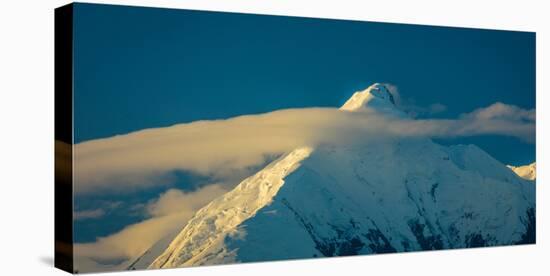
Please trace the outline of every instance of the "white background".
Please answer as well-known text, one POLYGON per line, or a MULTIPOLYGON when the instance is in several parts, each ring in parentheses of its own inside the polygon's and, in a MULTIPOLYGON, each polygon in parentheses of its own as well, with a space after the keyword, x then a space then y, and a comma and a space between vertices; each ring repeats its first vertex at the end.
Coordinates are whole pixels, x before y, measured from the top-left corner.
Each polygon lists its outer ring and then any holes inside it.
MULTIPOLYGON (((123 275, 218 275, 225 273, 240 275, 338 275, 355 273, 365 275, 421 274, 426 275, 550 275, 550 241, 548 227, 548 201, 550 197, 546 183, 550 176, 547 168, 549 135, 548 116, 548 61, 550 10, 543 1, 454 1, 395 1, 391 0, 365 1, 283 1, 279 0, 217 1, 111 1, 92 1, 93 2, 240 12, 377 21, 532 31, 537 31, 537 167, 537 245, 465 250, 458 250, 282 262, 138 272, 123 275)), ((53 80, 54 76, 53 9, 67 3, 66 1, 4 1, 0 5, 0 213, 0 275, 61 275, 65 273, 53 268, 53 153, 54 103, 53 80)))

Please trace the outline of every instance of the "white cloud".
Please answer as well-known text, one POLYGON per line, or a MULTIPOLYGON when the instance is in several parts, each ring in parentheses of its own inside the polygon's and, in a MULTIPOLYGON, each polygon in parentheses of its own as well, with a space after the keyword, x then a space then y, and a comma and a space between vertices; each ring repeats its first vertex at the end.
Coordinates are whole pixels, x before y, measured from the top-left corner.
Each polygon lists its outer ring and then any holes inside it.
POLYGON ((105 139, 100 139, 75 145, 75 193, 116 190, 122 192, 154 185, 166 185, 175 179, 168 173, 177 170, 189 170, 223 180, 227 177, 263 162, 267 156, 276 155, 307 143, 314 143, 327 134, 323 133, 326 126, 344 124, 345 115, 335 109, 311 109, 282 110, 264 114, 238 117, 225 120, 201 121, 164 128, 150 129, 105 139))
POLYGON ((490 134, 516 137, 530 143, 535 143, 536 133, 536 128, 535 109, 526 110, 513 105, 509 105, 498 102, 487 107, 477 109, 472 112, 463 114, 456 120, 423 120, 437 127, 438 129, 434 129, 432 133, 428 132, 429 136, 440 136, 444 137, 465 136, 486 135, 490 134))
POLYGON ((536 114, 535 109, 526 110, 519 107, 513 105, 509 105, 498 102, 489 106, 489 107, 477 109, 470 113, 460 116, 465 119, 476 120, 502 120, 518 122, 527 122, 534 123, 536 119, 536 114))
POLYGON ((74 220, 96 219, 105 215, 105 211, 102 209, 92 209, 94 210, 90 210, 76 211, 74 213, 74 220))
POLYGON ((428 107, 422 106, 417 104, 415 100, 411 98, 405 98, 401 95, 397 86, 390 84, 385 84, 385 85, 394 97, 395 104, 402 110, 410 116, 414 118, 423 115, 434 115, 443 112, 447 110, 447 106, 441 103, 433 103, 427 106, 428 107))
POLYGON ((226 191, 221 184, 212 184, 206 186, 197 192, 184 192, 178 189, 170 189, 164 193, 156 200, 149 203, 145 208, 148 214, 154 217, 162 216, 180 212, 184 212, 188 210, 194 211, 205 205, 206 202, 210 202, 213 198, 222 194, 226 191))
POLYGON ((75 244, 75 262, 81 271, 97 271, 121 269, 131 260, 140 256, 145 251, 162 238, 172 233, 176 233, 183 227, 196 211, 218 196, 226 192, 224 186, 217 184, 212 184, 193 192, 185 192, 175 189, 171 189, 162 194, 156 199, 145 205, 145 209, 152 217, 141 222, 126 227, 122 230, 106 237, 98 238, 96 242, 75 244))
POLYGON ((193 212, 181 212, 159 217, 154 217, 126 227, 121 231, 106 237, 98 238, 97 242, 87 243, 78 243, 74 245, 75 264, 77 269, 84 272, 88 272, 117 269, 122 269, 126 265, 128 261, 139 256, 159 240, 171 232, 184 226, 188 219, 192 216, 193 212))
POLYGON ((83 210, 75 210, 73 214, 73 216, 74 220, 75 220, 98 219, 102 217, 110 211, 120 206, 123 203, 120 201, 100 201, 96 204, 102 207, 100 207, 95 209, 83 210))
POLYGON ((529 142, 535 142, 535 110, 525 110, 515 106, 498 103, 461 115, 457 120, 415 120, 382 116, 374 111, 356 112, 348 112, 330 108, 311 108, 283 110, 262 114, 237 117, 225 120, 201 121, 164 128, 150 129, 104 139, 99 139, 75 145, 75 193, 81 193, 114 191, 123 192, 155 185, 166 185, 175 179, 170 173, 176 170, 185 170, 210 176, 221 181, 239 174, 250 173, 250 168, 263 163, 266 157, 279 154, 301 146, 314 146, 320 143, 348 143, 358 140, 362 141, 373 140, 386 135, 448 137, 492 134, 514 136, 529 142))
POLYGON ((437 114, 443 112, 447 110, 447 106, 443 104, 439 103, 433 103, 435 104, 431 104, 428 108, 428 113, 434 115, 432 114, 437 114))

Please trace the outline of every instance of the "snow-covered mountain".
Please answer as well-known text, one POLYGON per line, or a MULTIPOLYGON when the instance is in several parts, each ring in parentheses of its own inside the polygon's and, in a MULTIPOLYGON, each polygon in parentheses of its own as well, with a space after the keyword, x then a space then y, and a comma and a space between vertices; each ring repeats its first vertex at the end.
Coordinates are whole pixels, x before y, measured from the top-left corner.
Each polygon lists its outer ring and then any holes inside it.
MULTIPOLYGON (((325 144, 314 148, 307 147, 295 149, 243 181, 231 191, 213 201, 198 211, 195 215, 171 242, 157 247, 164 248, 163 252, 150 263, 149 268, 161 268, 230 263, 397 252, 535 243, 535 184, 516 176, 512 171, 476 146, 464 145, 445 147, 425 138, 389 137, 375 142, 340 145, 325 144)), ((375 84, 365 90, 354 94, 341 108, 345 112, 360 112, 367 107, 391 116, 406 116, 395 107, 392 95, 384 85, 375 84)), ((145 260, 153 260, 150 253, 145 260)))
POLYGON ((521 166, 517 166, 507 165, 507 167, 511 169, 513 171, 519 176, 525 179, 530 180, 535 180, 536 178, 536 162, 530 163, 532 164, 521 166))

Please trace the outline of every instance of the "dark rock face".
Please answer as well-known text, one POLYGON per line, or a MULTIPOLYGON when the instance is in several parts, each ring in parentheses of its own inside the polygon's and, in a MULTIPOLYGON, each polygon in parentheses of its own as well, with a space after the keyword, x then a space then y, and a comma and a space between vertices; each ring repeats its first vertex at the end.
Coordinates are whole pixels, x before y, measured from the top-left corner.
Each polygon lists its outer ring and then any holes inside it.
POLYGON ((474 234, 472 234, 467 236, 465 241, 465 245, 469 248, 471 248, 484 247, 489 245, 482 235, 478 233, 474 234))
POLYGON ((379 229, 369 229, 368 233, 363 235, 371 242, 368 246, 373 251, 371 252, 378 253, 390 253, 397 252, 395 248, 391 245, 388 239, 383 235, 379 229))
POLYGON ((443 242, 440 235, 424 235, 426 225, 422 224, 416 219, 415 220, 411 220, 408 224, 418 243, 423 250, 438 250, 443 249, 443 242))
POLYGON ((526 231, 522 236, 522 237, 516 244, 520 245, 523 244, 536 244, 536 217, 535 208, 533 207, 534 208, 529 208, 526 215, 526 218, 522 220, 522 221, 526 227, 526 231))
MULTIPOLYGON (((463 240, 459 240, 459 230, 451 227, 445 236, 450 244, 445 243, 442 236, 435 231, 430 225, 417 218, 411 219, 408 223, 410 229, 416 239, 411 241, 400 237, 394 237, 388 236, 381 232, 376 226, 365 231, 361 224, 350 218, 349 224, 343 225, 336 225, 327 223, 330 228, 334 230, 335 236, 331 237, 324 237, 317 232, 314 225, 308 221, 306 217, 302 215, 290 205, 288 201, 283 200, 284 204, 293 212, 296 218, 304 227, 315 244, 316 249, 325 257, 359 255, 368 252, 375 254, 400 252, 392 245, 391 240, 400 242, 404 249, 403 251, 409 251, 415 247, 419 247, 423 250, 435 250, 459 248, 474 248, 498 245, 499 243, 493 236, 485 236, 481 233, 474 233, 467 235, 463 240)), ((534 244, 536 241, 536 227, 535 208, 530 208, 521 220, 524 224, 526 229, 521 238, 516 244, 534 244)), ((468 219, 474 217, 474 213, 468 212, 463 215, 462 219, 468 219)), ((434 185, 432 191, 436 189, 438 185, 434 185)))

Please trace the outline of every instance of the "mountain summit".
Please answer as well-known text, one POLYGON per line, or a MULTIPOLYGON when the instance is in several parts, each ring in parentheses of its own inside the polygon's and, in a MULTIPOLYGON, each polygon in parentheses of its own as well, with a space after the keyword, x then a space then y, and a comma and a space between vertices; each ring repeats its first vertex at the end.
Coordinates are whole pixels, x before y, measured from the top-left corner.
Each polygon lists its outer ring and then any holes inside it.
POLYGON ((530 163, 532 164, 521 166, 515 166, 509 165, 506 167, 510 168, 513 171, 519 176, 525 179, 530 180, 535 180, 536 178, 536 162, 530 163))
POLYGON ((344 105, 340 109, 344 110, 353 111, 358 111, 365 108, 395 108, 395 102, 394 97, 389 90, 385 85, 379 83, 375 83, 363 91, 355 92, 350 99, 348 99, 344 105))
MULTIPOLYGON (((298 148, 284 155, 242 182, 229 192, 200 209, 181 231, 150 264, 148 268, 160 268, 245 262, 415 251, 535 243, 535 184, 523 179, 476 146, 443 146, 424 138, 398 138, 351 145, 323 145, 316 148, 298 148)), ((345 111, 360 111, 366 107, 376 111, 394 109, 393 96, 384 85, 376 84, 355 94, 340 108, 345 111)))

